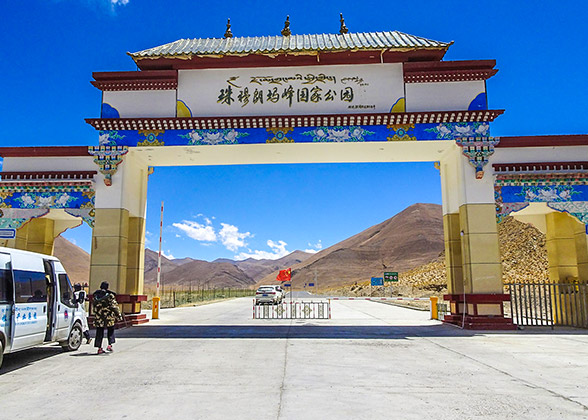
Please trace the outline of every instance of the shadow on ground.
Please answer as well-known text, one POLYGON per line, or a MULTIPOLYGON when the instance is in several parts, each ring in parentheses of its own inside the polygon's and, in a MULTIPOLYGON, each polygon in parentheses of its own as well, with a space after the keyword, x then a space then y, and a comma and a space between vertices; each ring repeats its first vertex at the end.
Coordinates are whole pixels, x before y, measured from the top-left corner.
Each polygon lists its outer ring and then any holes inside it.
POLYGON ((54 345, 50 346, 45 346, 37 347, 9 354, 5 354, 1 369, 0 370, 0 375, 8 373, 31 365, 35 362, 63 353, 64 350, 58 345, 54 345))
POLYGON ((470 331, 447 325, 417 326, 326 326, 307 323, 303 325, 258 326, 244 325, 144 325, 139 327, 122 330, 116 334, 120 337, 133 338, 177 339, 185 338, 190 339, 206 338, 239 339, 278 339, 282 338, 295 339, 404 339, 412 337, 467 337, 497 333, 504 334, 588 334, 588 330, 580 330, 570 329, 553 331, 544 329, 528 329, 524 331, 470 331))

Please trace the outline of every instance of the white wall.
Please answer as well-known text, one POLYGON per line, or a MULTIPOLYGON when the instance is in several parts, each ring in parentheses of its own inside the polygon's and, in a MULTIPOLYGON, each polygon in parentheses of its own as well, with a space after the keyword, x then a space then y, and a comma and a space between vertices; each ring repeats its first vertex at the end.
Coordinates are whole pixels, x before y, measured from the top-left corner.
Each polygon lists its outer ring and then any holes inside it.
POLYGON ((147 117, 175 117, 176 113, 176 90, 143 90, 141 91, 107 91, 103 92, 103 102, 118 110, 119 114, 121 118, 147 117))
POLYGON ((467 81, 463 82, 447 82, 425 83, 406 83, 406 112, 467 110, 472 100, 476 98, 479 94, 485 92, 485 85, 484 81, 467 81))

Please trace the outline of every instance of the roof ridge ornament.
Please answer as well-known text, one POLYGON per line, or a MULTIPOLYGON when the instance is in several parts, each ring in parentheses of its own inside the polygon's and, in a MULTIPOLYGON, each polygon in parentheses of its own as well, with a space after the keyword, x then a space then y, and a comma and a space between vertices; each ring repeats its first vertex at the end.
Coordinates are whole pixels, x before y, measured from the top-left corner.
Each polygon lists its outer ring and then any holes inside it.
POLYGON ((291 36, 291 31, 289 27, 290 26, 289 15, 288 15, 284 24, 284 27, 281 32, 282 36, 291 36))
POLYGON ((226 32, 224 33, 224 37, 225 39, 234 37, 233 36, 233 32, 232 34, 231 27, 230 18, 228 18, 226 26, 226 32))
POLYGON ((345 23, 342 12, 341 14, 340 12, 340 29, 339 33, 342 35, 347 34, 349 31, 345 24, 345 23))

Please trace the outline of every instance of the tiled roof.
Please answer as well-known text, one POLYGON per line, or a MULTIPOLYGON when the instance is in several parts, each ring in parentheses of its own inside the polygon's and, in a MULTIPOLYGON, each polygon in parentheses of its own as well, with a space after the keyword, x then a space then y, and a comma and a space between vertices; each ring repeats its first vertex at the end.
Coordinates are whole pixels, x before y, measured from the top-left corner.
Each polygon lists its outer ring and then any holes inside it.
POLYGON ((396 31, 389 31, 385 32, 353 33, 341 34, 324 34, 277 36, 190 39, 183 39, 156 47, 128 54, 135 59, 165 57, 231 55, 264 54, 275 54, 330 51, 357 50, 377 50, 392 49, 396 50, 429 49, 446 49, 452 44, 432 40, 396 31))

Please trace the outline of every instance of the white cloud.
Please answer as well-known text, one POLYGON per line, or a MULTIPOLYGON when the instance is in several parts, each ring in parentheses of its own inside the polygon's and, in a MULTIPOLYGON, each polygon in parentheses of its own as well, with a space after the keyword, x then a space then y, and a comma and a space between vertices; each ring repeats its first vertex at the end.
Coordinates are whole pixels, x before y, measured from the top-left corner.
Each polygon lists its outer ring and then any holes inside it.
POLYGON ((308 243, 308 246, 311 247, 311 248, 303 250, 304 252, 313 254, 318 252, 323 248, 321 240, 320 240, 315 244, 308 243))
POLYGON ((176 258, 171 254, 170 250, 167 251, 167 255, 162 249, 162 256, 163 256, 169 260, 172 260, 176 258))
POLYGON ((228 250, 233 251, 237 251, 238 249, 247 245, 245 239, 253 235, 249 232, 240 233, 237 226, 224 223, 221 223, 222 228, 219 232, 219 237, 221 242, 228 250))
POLYGON ((193 239, 198 241, 213 242, 217 240, 217 236, 213 226, 209 222, 205 225, 199 223, 194 221, 189 221, 185 220, 180 223, 173 223, 172 225, 177 228, 181 230, 188 236, 193 239))
POLYGON ((268 239, 267 244, 271 249, 271 251, 266 251, 258 250, 246 252, 242 252, 234 256, 235 260, 244 260, 248 258, 258 259, 270 259, 272 260, 281 258, 291 253, 291 252, 286 249, 287 243, 281 240, 277 242, 268 239))
POLYGON ((129 2, 129 0, 110 0, 110 1, 113 6, 122 5, 127 5, 129 2))

